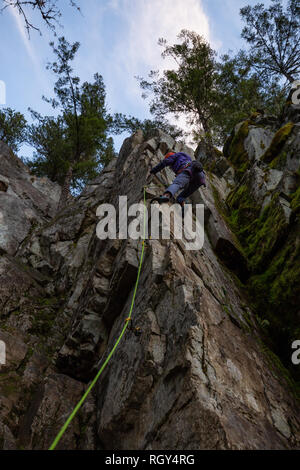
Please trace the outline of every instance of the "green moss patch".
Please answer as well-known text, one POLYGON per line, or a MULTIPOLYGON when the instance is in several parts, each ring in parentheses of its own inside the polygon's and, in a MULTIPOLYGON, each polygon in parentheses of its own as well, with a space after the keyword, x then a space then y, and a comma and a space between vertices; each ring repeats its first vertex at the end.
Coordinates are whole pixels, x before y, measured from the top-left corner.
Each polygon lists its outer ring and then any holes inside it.
POLYGON ((277 156, 277 157, 273 159, 269 165, 270 168, 272 169, 283 170, 285 167, 287 159, 287 152, 283 151, 277 156))
POLYGON ((291 209, 297 214, 299 214, 300 212, 300 187, 299 187, 296 192, 292 195, 291 204, 291 209))
POLYGON ((283 380, 290 391, 297 400, 300 395, 300 384, 296 382, 290 372, 283 364, 279 357, 263 342, 259 341, 260 350, 264 355, 267 362, 274 375, 279 379, 283 380))
POLYGON ((269 163, 273 161, 274 159, 280 155, 281 151, 292 131, 294 127, 294 123, 290 122, 288 122, 288 123, 279 129, 274 136, 272 141, 269 147, 263 155, 262 154, 261 160, 265 162, 265 163, 269 163))
POLYGON ((291 239, 276 255, 265 271, 261 274, 253 276, 251 279, 250 288, 256 292, 256 299, 260 304, 266 302, 272 305, 271 310, 275 307, 281 311, 287 307, 289 311, 296 310, 300 296, 300 245, 296 243, 296 238, 291 237, 291 239))
POLYGON ((260 207, 256 205, 246 185, 241 185, 239 188, 231 192, 226 201, 229 208, 229 214, 227 219, 231 227, 237 236, 240 242, 244 252, 249 262, 249 266, 252 272, 260 272, 270 260, 274 252, 283 239, 287 228, 287 222, 281 205, 279 202, 279 195, 275 194, 270 202, 260 215, 260 207))
POLYGON ((248 229, 249 234, 245 241, 246 246, 245 248, 246 254, 250 261, 250 266, 253 271, 261 271, 264 267, 266 262, 269 262, 276 247, 282 240, 286 232, 287 224, 285 216, 281 205, 278 201, 279 196, 275 193, 269 205, 265 207, 262 213, 251 225, 248 229))
POLYGON ((245 149, 244 145, 244 141, 248 135, 249 131, 249 121, 246 119, 240 127, 238 131, 231 141, 228 152, 229 155, 228 158, 233 164, 235 168, 239 169, 243 165, 248 162, 248 155, 245 149))
POLYGON ((300 227, 300 223, 296 222, 281 247, 266 265, 264 271, 251 277, 248 284, 249 293, 253 300, 255 305, 255 310, 262 319, 266 319, 269 323, 268 332, 272 347, 275 352, 281 359, 285 365, 292 373, 295 379, 300 382, 300 370, 291 363, 291 345, 294 340, 299 338, 300 331, 298 313, 299 309, 300 287, 300 243, 299 239, 300 227))
MULTIPOLYGON (((255 199, 249 190, 247 181, 242 181, 240 185, 234 188, 227 197, 225 210, 221 203, 217 201, 216 205, 237 237, 239 241, 251 271, 251 275, 244 287, 247 291, 247 296, 257 319, 264 342, 267 346, 269 359, 278 371, 278 376, 285 376, 288 382, 292 382, 291 375, 296 382, 300 383, 300 368, 291 363, 291 343, 300 336, 299 315, 300 281, 300 219, 299 215, 300 207, 300 188, 290 196, 290 206, 293 212, 288 222, 277 192, 273 194, 270 202, 261 212, 261 206, 256 204, 255 199)), ((281 128, 275 135, 269 147, 262 156, 262 160, 269 164, 269 168, 284 170, 286 164, 288 152, 286 143, 295 125, 290 122, 281 128)), ((229 158, 237 169, 237 173, 243 175, 249 164, 248 156, 244 148, 244 141, 248 134, 250 121, 245 121, 237 134, 231 138, 229 158)))
POLYGON ((229 212, 228 221, 234 232, 235 232, 243 246, 245 246, 245 241, 248 235, 251 233, 252 223, 258 216, 260 209, 256 204, 248 189, 247 185, 242 185, 233 190, 228 196, 226 202, 229 208, 229 212))
POLYGON ((50 298, 45 298, 35 299, 35 307, 32 321, 32 325, 29 332, 36 335, 41 336, 48 336, 53 326, 55 320, 63 302, 63 299, 59 299, 55 297, 50 298))
POLYGON ((2 395, 6 397, 17 396, 20 392, 21 377, 14 372, 10 372, 12 373, 3 374, 2 372, 0 379, 0 390, 2 395))

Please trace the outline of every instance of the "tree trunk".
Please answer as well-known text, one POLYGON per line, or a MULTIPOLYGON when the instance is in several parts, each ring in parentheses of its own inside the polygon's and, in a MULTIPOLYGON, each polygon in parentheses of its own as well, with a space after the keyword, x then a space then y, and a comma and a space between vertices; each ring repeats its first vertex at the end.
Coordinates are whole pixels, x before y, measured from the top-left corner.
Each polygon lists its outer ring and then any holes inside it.
POLYGON ((210 128, 208 125, 207 121, 206 119, 202 119, 201 124, 202 122, 203 129, 205 133, 205 141, 207 156, 212 158, 214 155, 214 148, 211 135, 210 128))
POLYGON ((63 184, 60 198, 58 206, 58 211, 59 211, 64 208, 70 195, 70 187, 72 179, 73 173, 73 168, 71 164, 66 174, 63 184))

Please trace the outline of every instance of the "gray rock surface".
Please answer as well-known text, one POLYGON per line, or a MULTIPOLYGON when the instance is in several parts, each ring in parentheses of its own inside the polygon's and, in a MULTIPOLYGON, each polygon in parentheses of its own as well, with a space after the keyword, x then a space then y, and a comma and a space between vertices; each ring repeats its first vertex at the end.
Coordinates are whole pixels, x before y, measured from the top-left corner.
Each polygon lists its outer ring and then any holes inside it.
POLYGON ((250 160, 259 160, 265 151, 269 146, 273 138, 274 134, 270 129, 266 129, 262 127, 249 126, 249 133, 247 137, 244 142, 245 149, 247 152, 250 160))
MULTIPOLYGON (((208 174, 209 187, 194 194, 193 203, 205 202, 206 232, 203 249, 187 251, 182 240, 175 240, 173 227, 170 240, 151 239, 146 243, 144 260, 132 318, 132 329, 128 329, 94 390, 64 435, 57 449, 294 449, 300 447, 299 406, 290 392, 283 376, 263 350, 255 316, 233 272, 242 277, 245 269, 243 256, 235 239, 216 207, 216 191, 223 202, 229 192, 224 178, 208 174), (141 335, 134 334, 134 327, 139 327, 141 335)), ((0 259, 0 338, 6 342, 8 351, 7 365, 2 366, 0 380, 0 446, 4 449, 47 449, 112 348, 123 327, 131 305, 141 250, 141 243, 133 240, 99 240, 96 234, 98 205, 111 202, 118 209, 118 195, 128 196, 128 204, 143 202, 143 190, 150 165, 155 165, 173 142, 169 137, 159 133, 147 142, 140 131, 125 141, 118 157, 73 201, 63 211, 55 215, 58 190, 48 182, 32 180, 25 166, 4 147, 0 147, 0 180, 8 190, 0 192, 0 209, 6 215, 0 231, 3 242, 0 259), (8 223, 10 214, 8 198, 14 198, 17 215, 8 223)), ((153 195, 160 194, 173 175, 165 169, 147 190, 147 208, 153 195)), ((257 166, 253 177, 266 184, 257 166)), ((181 143, 176 148, 185 149, 181 143)))

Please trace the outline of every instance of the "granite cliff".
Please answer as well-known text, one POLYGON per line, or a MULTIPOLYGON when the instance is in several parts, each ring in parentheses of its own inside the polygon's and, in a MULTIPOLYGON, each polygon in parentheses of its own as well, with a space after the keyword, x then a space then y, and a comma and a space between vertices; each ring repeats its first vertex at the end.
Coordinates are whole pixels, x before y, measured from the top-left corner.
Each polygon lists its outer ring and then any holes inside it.
MULTIPOLYGON (((0 371, 0 449, 47 449, 112 347, 127 318, 137 274, 141 243, 133 240, 98 240, 96 208, 103 203, 112 203, 117 209, 119 195, 128 196, 128 205, 143 201, 143 191, 150 164, 156 164, 168 150, 186 151, 205 163, 208 185, 194 194, 191 203, 205 203, 205 241, 202 250, 188 251, 181 240, 148 240, 133 315, 133 325, 141 328, 138 336, 129 328, 99 381, 58 445, 59 449, 294 449, 300 447, 300 410, 295 381, 300 373, 290 365, 291 339, 299 339, 299 197, 300 129, 299 106, 288 106, 280 119, 257 113, 236 126, 221 152, 207 162, 200 145, 195 152, 158 130, 148 139, 139 131, 125 141, 118 156, 75 198, 61 211, 57 211, 61 188, 47 179, 34 177, 4 143, 0 148, 0 338, 6 345, 7 359, 0 371)), ((146 191, 147 204, 173 178, 169 170, 164 170, 146 191)))

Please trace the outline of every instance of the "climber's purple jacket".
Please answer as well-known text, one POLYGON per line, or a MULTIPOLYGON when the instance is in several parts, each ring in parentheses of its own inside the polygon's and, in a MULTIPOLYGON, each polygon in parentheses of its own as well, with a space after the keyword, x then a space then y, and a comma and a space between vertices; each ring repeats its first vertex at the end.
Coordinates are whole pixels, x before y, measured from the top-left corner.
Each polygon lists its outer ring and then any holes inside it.
POLYGON ((206 186, 206 180, 204 171, 200 172, 196 171, 197 172, 193 171, 193 162, 190 156, 182 152, 173 153, 169 152, 165 157, 164 160, 154 167, 150 172, 151 174, 155 174, 160 171, 167 166, 170 166, 176 175, 180 174, 183 171, 188 171, 191 177, 191 183, 198 184, 198 187, 202 185, 206 186))
POLYGON ((176 174, 185 167, 185 165, 192 162, 192 160, 190 156, 182 152, 176 152, 178 153, 173 153, 167 154, 163 161, 162 161, 151 170, 151 174, 155 174, 160 171, 167 166, 170 166, 174 172, 176 174))
MULTIPOLYGON (((175 191, 179 189, 184 189, 177 198, 177 202, 181 203, 202 185, 206 186, 206 180, 204 171, 195 170, 194 163, 189 155, 181 152, 175 153, 170 152, 165 156, 164 160, 154 167, 150 172, 151 174, 155 174, 160 171, 167 166, 170 166, 175 173, 176 177, 171 186, 174 187, 175 191), (190 176, 188 185, 186 187, 186 176, 183 175, 189 173, 190 176)), ((173 193, 170 189, 171 194, 173 195, 173 193)))

